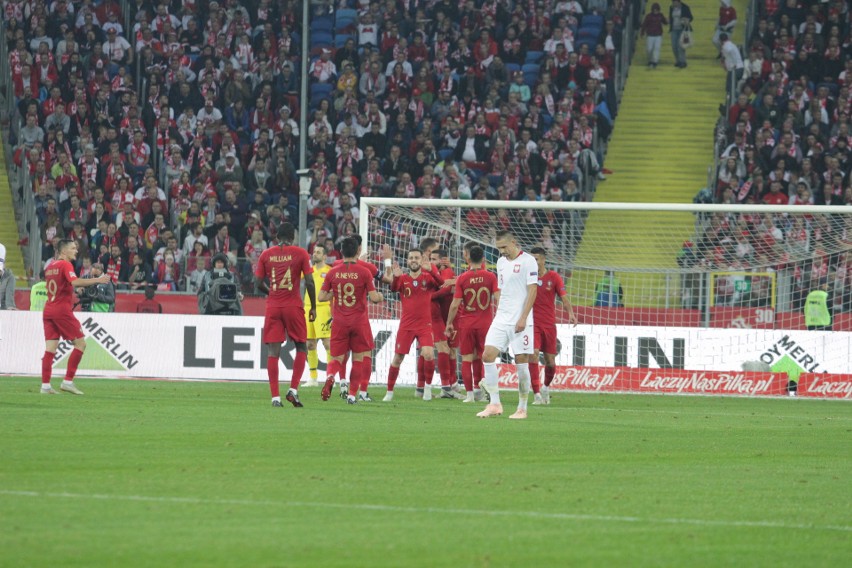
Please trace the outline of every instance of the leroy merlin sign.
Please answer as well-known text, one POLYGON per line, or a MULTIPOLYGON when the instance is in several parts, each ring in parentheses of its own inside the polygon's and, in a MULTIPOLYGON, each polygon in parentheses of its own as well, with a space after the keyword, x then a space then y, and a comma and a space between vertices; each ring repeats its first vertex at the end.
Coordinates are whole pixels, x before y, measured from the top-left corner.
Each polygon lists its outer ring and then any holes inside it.
MULTIPOLYGON (((138 357, 130 351, 128 346, 124 346, 107 328, 89 317, 82 322, 82 327, 87 334, 86 340, 86 348, 78 368, 84 370, 117 371, 124 371, 133 369, 139 362, 138 357)), ((68 341, 62 341, 58 347, 54 360, 54 369, 67 369, 68 358, 73 348, 73 343, 68 341)))
POLYGON ((816 373, 825 372, 816 356, 808 351, 807 347, 802 345, 788 335, 784 335, 764 351, 760 356, 760 360, 770 366, 773 372, 786 372, 790 380, 797 381, 801 372, 816 373))

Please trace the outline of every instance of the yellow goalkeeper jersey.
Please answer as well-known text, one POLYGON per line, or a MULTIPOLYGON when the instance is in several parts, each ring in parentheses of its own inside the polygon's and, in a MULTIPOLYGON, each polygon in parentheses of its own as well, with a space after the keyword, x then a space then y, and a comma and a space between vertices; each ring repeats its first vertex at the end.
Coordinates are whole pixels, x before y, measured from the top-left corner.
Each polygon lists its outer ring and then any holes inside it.
MULTIPOLYGON (((331 265, 326 264, 320 269, 314 268, 312 275, 314 281, 316 294, 318 295, 326 277, 331 268, 331 265)), ((331 301, 321 302, 317 300, 316 305, 317 309, 324 308, 330 309, 331 301)), ((305 293, 304 304, 306 310, 310 309, 310 301, 309 296, 305 293)))

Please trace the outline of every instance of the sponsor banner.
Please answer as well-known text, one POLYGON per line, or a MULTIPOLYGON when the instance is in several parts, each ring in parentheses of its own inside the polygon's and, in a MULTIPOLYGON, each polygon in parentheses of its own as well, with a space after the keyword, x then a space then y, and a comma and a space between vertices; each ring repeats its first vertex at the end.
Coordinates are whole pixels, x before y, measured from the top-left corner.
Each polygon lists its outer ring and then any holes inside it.
POLYGON ((852 399, 852 374, 829 374, 804 373, 800 375, 798 383, 798 396, 808 397, 829 398, 852 399))
MULTIPOLYGON (((802 373, 852 374, 852 360, 847 356, 852 347, 852 333, 733 329, 618 326, 558 325, 556 362, 561 373, 597 373, 602 382, 610 369, 618 369, 620 382, 627 368, 642 371, 626 383, 641 392, 679 392, 681 382, 670 385, 663 380, 685 378, 695 382, 688 392, 717 392, 699 382, 721 380, 718 393, 751 388, 741 381, 758 380, 742 370, 747 362, 749 371, 761 371, 798 377, 802 373), (644 378, 648 370, 665 370, 654 385, 644 378), (705 373, 694 379, 692 373, 705 373)), ((78 372, 83 376, 233 380, 266 380, 266 353, 261 337, 263 317, 163 315, 75 312, 86 335, 87 348, 78 372)), ((0 373, 39 376, 44 348, 42 313, 0 310, 0 373)), ((385 319, 371 321, 375 344, 373 382, 385 383, 392 356, 399 320, 385 319)), ((417 380, 414 346, 400 368, 399 385, 411 385, 417 380)), ((282 351, 280 367, 282 381, 288 380, 294 354, 294 345, 288 342, 282 351)), ((55 360, 56 376, 63 373, 72 345, 61 343, 55 360)), ((319 380, 324 380, 326 355, 320 343, 319 380)), ((597 379, 586 377, 592 385, 597 379)), ((565 381, 558 379, 557 388, 565 381)))
MULTIPOLYGON (((784 373, 750 372, 699 371, 668 369, 644 369, 620 367, 573 367, 557 366, 556 374, 550 388, 558 390, 602 392, 617 392, 722 395, 772 395, 776 396, 786 394, 787 377, 784 373)), ((501 388, 517 389, 517 375, 513 365, 499 365, 501 388)), ((539 368, 543 382, 543 368, 539 368)))

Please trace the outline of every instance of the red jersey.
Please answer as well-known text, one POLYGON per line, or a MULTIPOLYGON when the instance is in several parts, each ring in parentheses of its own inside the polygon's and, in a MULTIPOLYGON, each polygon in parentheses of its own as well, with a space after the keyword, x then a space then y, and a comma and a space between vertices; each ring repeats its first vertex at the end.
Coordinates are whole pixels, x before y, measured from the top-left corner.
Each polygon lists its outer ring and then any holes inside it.
POLYGON ((492 296, 498 289, 496 275, 484 268, 477 268, 466 271, 459 276, 455 284, 453 298, 462 300, 458 310, 455 323, 457 328, 463 322, 465 326, 476 327, 487 327, 493 319, 492 304, 492 296))
POLYGON ((453 296, 451 287, 443 287, 444 282, 455 278, 455 274, 452 268, 447 267, 440 270, 438 283, 439 289, 432 297, 433 302, 432 307, 432 317, 434 321, 440 320, 446 322, 453 296))
POLYGON ((538 284, 538 288, 533 309, 534 326, 556 326, 555 311, 555 303, 557 295, 561 298, 567 294, 563 280, 559 274, 553 270, 549 270, 539 277, 538 284))
POLYGON ((341 325, 347 327, 357 327, 368 323, 368 304, 367 293, 375 290, 372 276, 368 268, 361 262, 342 262, 333 266, 326 275, 321 290, 332 292, 332 308, 333 326, 341 325))
POLYGON ((269 294, 266 307, 295 307, 302 308, 303 304, 300 287, 303 276, 310 275, 313 271, 308 253, 303 249, 295 246, 288 245, 284 246, 275 246, 265 250, 260 256, 255 273, 258 279, 269 278, 269 294))
MULTIPOLYGON (((359 259, 356 262, 357 265, 365 267, 370 271, 372 278, 376 277, 378 273, 378 268, 375 264, 359 259)), ((337 259, 332 266, 336 266, 340 265, 344 263, 344 259, 337 259)))
POLYGON ((45 272, 48 299, 45 305, 44 313, 50 315, 66 314, 72 312, 74 303, 76 297, 74 293, 72 282, 78 278, 75 272, 73 265, 67 260, 56 260, 49 265, 45 272))
POLYGON ((416 331, 431 326, 431 307, 432 293, 440 288, 434 274, 432 273, 421 272, 416 278, 409 274, 405 274, 394 278, 391 287, 392 291, 399 293, 402 307, 402 315, 400 325, 400 330, 416 331))

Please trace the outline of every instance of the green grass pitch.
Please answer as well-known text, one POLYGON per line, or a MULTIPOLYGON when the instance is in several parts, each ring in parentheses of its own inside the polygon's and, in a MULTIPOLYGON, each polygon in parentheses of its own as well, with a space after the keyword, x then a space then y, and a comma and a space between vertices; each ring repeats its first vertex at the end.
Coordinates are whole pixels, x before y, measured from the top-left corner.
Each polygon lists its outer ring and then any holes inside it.
MULTIPOLYGON (((840 566, 852 563, 852 407, 848 403, 812 400, 556 394, 550 407, 531 407, 528 421, 475 418, 480 407, 447 400, 418 401, 410 389, 398 389, 396 402, 347 406, 338 398, 321 403, 318 388, 300 390, 305 409, 272 409, 265 384, 77 380, 85 397, 38 395, 38 379, 0 378, 0 567, 247 566, 426 566, 840 566)), ((517 397, 508 392, 503 407, 513 410, 517 397)))

